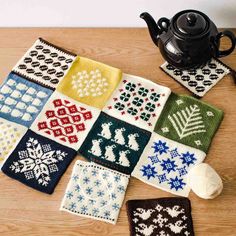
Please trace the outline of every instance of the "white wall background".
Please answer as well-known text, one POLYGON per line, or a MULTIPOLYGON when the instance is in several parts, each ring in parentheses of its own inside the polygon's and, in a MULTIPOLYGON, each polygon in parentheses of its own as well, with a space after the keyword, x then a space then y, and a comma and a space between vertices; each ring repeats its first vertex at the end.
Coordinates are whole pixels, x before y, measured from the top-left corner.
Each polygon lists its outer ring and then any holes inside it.
POLYGON ((145 27, 144 21, 139 18, 139 14, 144 11, 148 11, 157 19, 162 16, 171 17, 177 12, 181 10, 190 8, 199 10, 205 13, 215 22, 218 27, 236 27, 236 0, 0 0, 0 27, 28 27, 32 26, 43 27, 49 26, 50 27, 145 27))

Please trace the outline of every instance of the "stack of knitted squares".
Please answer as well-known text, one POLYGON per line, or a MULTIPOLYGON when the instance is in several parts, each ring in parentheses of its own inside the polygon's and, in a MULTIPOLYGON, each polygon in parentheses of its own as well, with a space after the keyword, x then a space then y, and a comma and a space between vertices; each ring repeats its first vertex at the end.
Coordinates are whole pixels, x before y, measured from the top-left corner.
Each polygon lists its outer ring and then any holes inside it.
POLYGON ((220 124, 223 117, 223 112, 217 108, 188 96, 173 94, 169 88, 157 84, 143 78, 127 74, 123 74, 121 70, 74 54, 56 46, 40 38, 35 43, 17 63, 0 88, 0 125, 1 129, 0 140, 0 163, 5 174, 39 191, 51 194, 68 166, 78 153, 91 162, 77 161, 74 166, 60 209, 71 213, 101 220, 115 224, 119 214, 128 184, 130 176, 134 176, 144 182, 153 186, 180 196, 188 196, 190 189, 187 184, 186 177, 190 169, 203 161, 207 153, 213 137, 220 124))

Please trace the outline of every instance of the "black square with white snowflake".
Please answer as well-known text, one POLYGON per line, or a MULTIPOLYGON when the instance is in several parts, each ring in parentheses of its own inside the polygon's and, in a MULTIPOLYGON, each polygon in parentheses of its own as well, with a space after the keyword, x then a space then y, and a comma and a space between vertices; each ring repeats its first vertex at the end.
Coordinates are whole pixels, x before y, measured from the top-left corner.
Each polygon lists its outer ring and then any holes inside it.
POLYGON ((193 226, 191 214, 191 206, 190 201, 186 198, 177 198, 174 197, 170 198, 165 198, 142 200, 131 200, 126 203, 128 216, 130 225, 130 236, 136 236, 138 235, 143 236, 194 236, 193 226))
POLYGON ((37 134, 30 130, 28 130, 2 167, 2 171, 8 176, 17 180, 35 189, 49 194, 53 193, 55 187, 68 166, 76 155, 76 152, 72 149, 62 145, 54 141, 43 136, 37 134))
POLYGON ((102 112, 95 123, 81 147, 79 151, 85 158, 126 174, 130 174, 134 168, 140 157, 143 151, 150 138, 151 133, 150 132, 137 127, 123 121, 110 116, 102 112))

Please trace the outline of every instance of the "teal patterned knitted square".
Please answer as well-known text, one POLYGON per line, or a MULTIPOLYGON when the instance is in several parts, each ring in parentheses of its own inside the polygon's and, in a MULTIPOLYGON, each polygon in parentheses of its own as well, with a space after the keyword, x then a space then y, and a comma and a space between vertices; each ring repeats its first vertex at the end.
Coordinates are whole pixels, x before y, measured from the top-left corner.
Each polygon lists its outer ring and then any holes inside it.
POLYGON ((126 174, 130 174, 134 168, 140 157, 144 149, 150 138, 150 132, 142 129, 120 120, 110 116, 105 113, 101 112, 101 113, 90 132, 82 145, 79 150, 79 153, 89 160, 96 162, 104 166, 108 167, 126 174))
POLYGON ((174 140, 178 142, 201 150, 207 153, 212 140, 223 118, 223 111, 216 108, 208 104, 186 95, 179 95, 172 93, 171 94, 155 127, 155 132, 167 138, 174 140))

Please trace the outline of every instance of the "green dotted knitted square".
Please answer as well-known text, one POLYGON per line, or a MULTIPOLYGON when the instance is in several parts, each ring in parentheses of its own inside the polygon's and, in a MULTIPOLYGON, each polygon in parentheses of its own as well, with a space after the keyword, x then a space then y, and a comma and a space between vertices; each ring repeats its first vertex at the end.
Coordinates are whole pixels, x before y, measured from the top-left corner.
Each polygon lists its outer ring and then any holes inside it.
POLYGON ((201 150, 207 153, 212 140, 223 118, 223 111, 187 95, 179 95, 171 93, 168 100, 158 121, 155 127, 155 132, 163 136, 181 143, 201 150))

